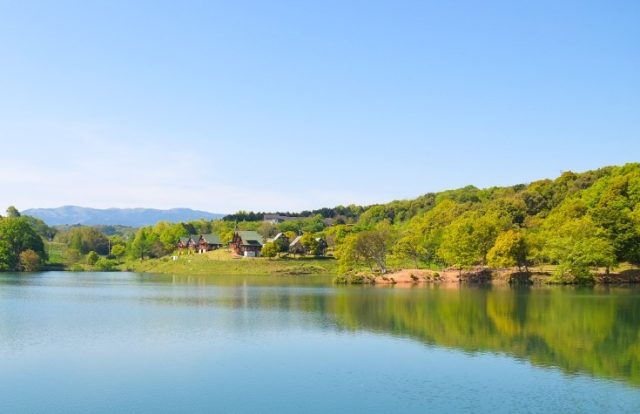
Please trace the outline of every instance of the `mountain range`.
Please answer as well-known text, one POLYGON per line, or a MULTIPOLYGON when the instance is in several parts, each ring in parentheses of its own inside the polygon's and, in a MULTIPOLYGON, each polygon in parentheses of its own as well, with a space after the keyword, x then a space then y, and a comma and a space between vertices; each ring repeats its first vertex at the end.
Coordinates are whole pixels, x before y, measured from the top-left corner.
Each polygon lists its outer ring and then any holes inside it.
POLYGON ((225 215, 186 208, 177 208, 164 210, 144 208, 117 208, 99 209, 74 206, 63 206, 56 208, 37 208, 24 210, 22 214, 39 218, 50 226, 79 224, 86 225, 119 225, 137 227, 154 224, 159 221, 178 222, 202 219, 212 220, 221 218, 225 215))

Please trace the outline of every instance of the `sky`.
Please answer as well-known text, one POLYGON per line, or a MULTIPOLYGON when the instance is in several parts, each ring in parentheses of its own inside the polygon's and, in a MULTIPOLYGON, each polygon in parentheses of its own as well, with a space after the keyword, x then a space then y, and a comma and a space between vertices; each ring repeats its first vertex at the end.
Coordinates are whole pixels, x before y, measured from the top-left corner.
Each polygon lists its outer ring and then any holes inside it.
POLYGON ((339 205, 380 203, 468 185, 482 187, 517 184, 558 176, 563 170, 579 171, 640 161, 640 1, 275 1, 58 1, 0 0, 0 211, 12 204, 20 209, 74 205, 93 207, 193 208, 226 214, 240 210, 293 211, 339 205))

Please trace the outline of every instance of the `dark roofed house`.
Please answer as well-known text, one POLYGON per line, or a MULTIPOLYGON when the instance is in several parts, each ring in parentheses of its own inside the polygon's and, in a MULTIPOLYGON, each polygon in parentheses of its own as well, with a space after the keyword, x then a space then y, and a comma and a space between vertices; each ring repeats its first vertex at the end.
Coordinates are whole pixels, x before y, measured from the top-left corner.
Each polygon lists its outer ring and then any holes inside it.
POLYGON ((317 237, 316 240, 318 247, 317 254, 320 256, 324 256, 326 253, 328 246, 328 245, 325 239, 321 237, 317 237))
POLYGON ((256 231, 236 231, 230 244, 231 249, 235 252, 235 254, 247 257, 255 257, 259 256, 264 242, 262 237, 256 231))
POLYGON ((209 234, 201 235, 198 240, 197 249, 199 253, 203 253, 207 251, 214 250, 222 247, 223 246, 218 235, 211 233, 213 234, 209 234))
POLYGON ((186 237, 181 237, 178 242, 177 245, 178 250, 182 252, 186 250, 191 251, 196 250, 198 243, 198 238, 194 236, 190 236, 186 237))
POLYGON ((306 253, 305 249, 301 241, 303 236, 299 235, 290 243, 289 248, 289 252, 292 254, 298 254, 302 255, 306 253))
POLYGON ((287 252, 289 247, 290 242, 288 236, 283 233, 279 233, 272 239, 268 241, 274 243, 278 246, 278 250, 281 252, 287 252))

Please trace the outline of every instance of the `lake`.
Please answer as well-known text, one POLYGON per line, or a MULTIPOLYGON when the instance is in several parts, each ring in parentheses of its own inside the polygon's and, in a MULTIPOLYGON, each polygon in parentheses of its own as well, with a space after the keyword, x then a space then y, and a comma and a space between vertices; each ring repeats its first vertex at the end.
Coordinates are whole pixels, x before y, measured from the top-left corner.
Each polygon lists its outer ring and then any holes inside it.
POLYGON ((125 273, 78 273, 50 272, 26 275, 0 274, 0 413, 153 413, 176 412, 203 413, 422 413, 427 412, 640 413, 640 291, 636 288, 593 288, 549 287, 531 288, 438 286, 409 288, 332 286, 330 276, 260 277, 228 276, 186 277, 125 273))

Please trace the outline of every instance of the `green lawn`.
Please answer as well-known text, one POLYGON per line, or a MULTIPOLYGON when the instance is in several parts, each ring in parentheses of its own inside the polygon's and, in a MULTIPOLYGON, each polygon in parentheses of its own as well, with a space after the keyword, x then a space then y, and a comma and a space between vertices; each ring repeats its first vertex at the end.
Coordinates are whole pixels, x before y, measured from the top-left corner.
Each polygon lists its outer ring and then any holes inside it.
POLYGON ((174 260, 169 256, 158 259, 138 260, 128 261, 123 264, 123 270, 128 270, 141 272, 194 275, 231 275, 235 274, 246 275, 305 274, 327 274, 332 275, 336 274, 337 264, 334 258, 277 258, 273 259, 263 258, 247 258, 235 257, 228 250, 222 249, 204 254, 196 254, 181 256, 174 260))

